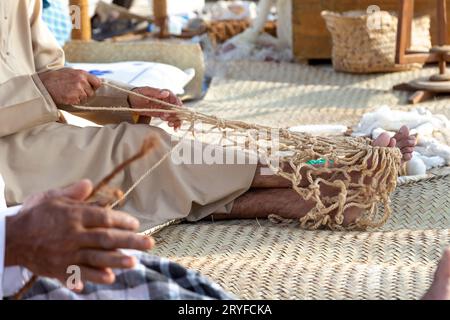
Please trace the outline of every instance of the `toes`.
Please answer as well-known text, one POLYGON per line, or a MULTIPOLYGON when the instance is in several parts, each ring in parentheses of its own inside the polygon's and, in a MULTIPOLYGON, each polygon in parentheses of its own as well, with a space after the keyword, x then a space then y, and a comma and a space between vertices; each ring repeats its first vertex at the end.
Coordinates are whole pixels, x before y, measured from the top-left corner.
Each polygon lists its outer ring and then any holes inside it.
POLYGON ((402 154, 406 154, 411 153, 411 155, 414 151, 414 147, 405 147, 400 149, 402 154))
POLYGON ((412 153, 406 153, 408 154, 403 154, 403 161, 407 162, 411 160, 413 156, 412 153))
POLYGON ((410 134, 409 131, 408 127, 404 126, 403 125, 400 129, 394 136, 398 141, 402 140, 407 139, 410 134))
POLYGON ((410 132, 408 127, 406 126, 402 126, 399 131, 399 134, 405 137, 407 137, 411 134, 408 132, 410 132))
POLYGON ((415 147, 417 143, 416 138, 415 136, 409 136, 409 137, 402 139, 398 140, 397 138, 397 147, 399 147, 401 149, 405 147, 415 147))
POLYGON ((397 146, 397 140, 395 138, 391 138, 389 143, 388 147, 393 148, 397 146))
POLYGON ((388 133, 381 133, 378 138, 373 141, 373 146, 378 147, 387 147, 390 145, 391 141, 391 139, 388 133))

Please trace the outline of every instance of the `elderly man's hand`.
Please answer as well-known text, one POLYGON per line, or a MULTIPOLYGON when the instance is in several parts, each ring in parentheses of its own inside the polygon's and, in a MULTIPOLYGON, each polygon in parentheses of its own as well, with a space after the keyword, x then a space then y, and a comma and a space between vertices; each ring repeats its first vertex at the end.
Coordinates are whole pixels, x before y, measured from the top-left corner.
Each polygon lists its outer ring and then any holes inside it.
MULTIPOLYGON (((135 233, 139 226, 139 221, 127 214, 94 206, 83 202, 93 189, 90 181, 82 181, 64 189, 56 190, 30 197, 25 203, 22 210, 18 215, 7 218, 6 223, 6 239, 5 266, 24 266, 37 275, 59 279, 64 284, 69 276, 67 268, 74 265, 80 267, 82 282, 89 281, 102 284, 111 284, 116 280, 112 268, 126 269, 134 267, 136 263, 135 259, 121 253, 118 249, 150 250, 154 244, 153 239, 135 233)), ((76 289, 81 289, 84 283, 78 283, 76 289)))
POLYGON ((59 106, 64 105, 77 105, 85 103, 90 98, 94 96, 97 89, 101 87, 102 83, 100 79, 84 71, 67 68, 49 71, 39 74, 40 79, 50 94, 55 104, 59 106))
MULTIPOLYGON (((141 87, 133 90, 133 91, 142 95, 160 100, 179 106, 183 106, 183 104, 179 98, 169 90, 161 90, 149 87, 141 87)), ((129 95, 129 101, 132 108, 143 109, 169 109, 168 107, 133 95, 129 95)), ((172 113, 156 112, 146 112, 144 113, 140 113, 140 115, 150 117, 156 117, 160 118, 165 121, 167 121, 169 126, 175 129, 179 129, 182 123, 176 114, 172 113)))

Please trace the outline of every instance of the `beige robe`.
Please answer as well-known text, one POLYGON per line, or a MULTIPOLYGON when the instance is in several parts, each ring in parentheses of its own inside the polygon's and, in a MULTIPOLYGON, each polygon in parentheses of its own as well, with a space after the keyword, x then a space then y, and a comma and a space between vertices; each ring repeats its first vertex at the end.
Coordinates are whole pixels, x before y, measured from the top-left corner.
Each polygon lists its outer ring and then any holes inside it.
MULTIPOLYGON (((168 151, 174 143, 169 135, 159 128, 133 123, 131 115, 102 112, 82 113, 77 114, 106 126, 100 128, 96 127, 81 128, 58 122, 60 112, 36 73, 64 66, 64 54, 41 19, 41 1, 27 0, 0 0, 0 171, 6 183, 6 198, 9 205, 21 203, 28 194, 66 185, 86 177, 97 183, 118 164, 137 151, 144 137, 153 132, 161 135, 161 144, 155 152, 117 177, 112 184, 125 190, 168 151)), ((192 222, 214 213, 227 213, 231 211, 233 200, 249 190, 257 165, 237 165, 175 164, 170 157, 132 193, 123 209, 141 219, 142 230, 176 218, 186 218, 192 222)), ((88 104, 97 106, 127 105, 126 95, 102 87, 88 104)), ((201 144, 197 149, 205 148, 201 144)))

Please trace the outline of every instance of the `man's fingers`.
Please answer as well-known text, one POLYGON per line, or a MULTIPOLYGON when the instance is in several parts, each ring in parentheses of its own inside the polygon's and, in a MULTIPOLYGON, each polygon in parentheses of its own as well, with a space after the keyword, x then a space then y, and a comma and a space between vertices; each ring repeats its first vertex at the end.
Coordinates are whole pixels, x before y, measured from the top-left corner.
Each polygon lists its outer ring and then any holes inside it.
POLYGON ((127 269, 134 268, 137 262, 136 258, 128 256, 124 254, 117 251, 86 250, 80 251, 80 259, 79 263, 86 266, 97 268, 127 269))
POLYGON ((68 279, 67 274, 63 274, 62 276, 58 277, 56 277, 61 283, 74 292, 79 294, 80 293, 83 291, 84 287, 84 283, 83 283, 80 278, 79 281, 74 282, 74 280, 79 280, 77 279, 72 279, 69 283, 68 279))
POLYGON ((91 74, 87 73, 87 79, 90 85, 94 91, 98 90, 102 85, 102 80, 99 78, 91 74))
POLYGON ((80 279, 76 279, 76 282, 68 281, 68 277, 66 273, 57 278, 59 279, 61 283, 65 285, 74 291, 74 292, 81 293, 85 286, 85 282, 89 282, 97 284, 112 285, 115 281, 115 275, 111 268, 98 268, 82 265, 79 266, 80 275, 79 273, 80 279))
POLYGON ((174 126, 175 130, 176 130, 180 129, 182 125, 182 121, 181 120, 177 120, 179 121, 176 121, 174 126))
MULTIPOLYGON (((155 98, 159 98, 162 92, 162 90, 150 87, 144 87, 136 89, 136 92, 142 95, 155 98)), ((145 99, 146 101, 150 101, 146 99, 145 99)), ((165 93, 164 95, 166 95, 165 93)), ((141 98, 143 99, 145 98, 141 98)))
POLYGON ((128 214, 117 211, 111 210, 107 211, 107 209, 101 208, 92 208, 84 214, 82 218, 83 226, 86 228, 114 228, 132 231, 136 231, 139 227, 139 221, 133 217, 128 214))
MULTIPOLYGON (((135 90, 135 92, 139 93, 148 97, 150 97, 173 104, 173 105, 182 106, 181 100, 174 94, 169 90, 161 90, 149 87, 143 87, 135 90)), ((144 112, 139 114, 143 116, 153 117, 157 117, 165 121, 167 121, 169 126, 177 129, 181 127, 181 122, 177 115, 173 113, 165 112, 153 112, 144 112)), ((162 104, 142 98, 133 99, 132 106, 136 108, 161 109, 170 109, 170 108, 162 104)))
POLYGON ((89 98, 90 98, 94 96, 95 95, 95 91, 94 90, 89 84, 90 83, 86 83, 83 87, 85 93, 88 99, 89 98))
POLYGON ((169 100, 169 103, 179 106, 182 106, 183 104, 180 98, 174 94, 171 93, 169 100))
POLYGON ((93 183, 89 180, 82 180, 78 182, 64 188, 52 190, 46 193, 46 197, 62 197, 72 199, 72 200, 83 201, 90 195, 93 189, 93 183))
POLYGON ((96 230, 87 231, 82 237, 80 243, 81 247, 107 250, 126 249, 130 249, 142 251, 146 251, 152 249, 154 245, 154 240, 150 237, 134 234, 136 233, 121 230, 113 229, 108 230, 104 229, 94 229, 96 230))
POLYGON ((161 100, 170 98, 171 94, 172 93, 168 90, 159 90, 158 94, 155 96, 157 99, 161 99, 161 100))
POLYGON ((80 270, 82 283, 83 282, 92 282, 98 284, 112 285, 115 281, 115 275, 112 270, 108 268, 102 269, 98 269, 85 266, 81 266, 80 270))

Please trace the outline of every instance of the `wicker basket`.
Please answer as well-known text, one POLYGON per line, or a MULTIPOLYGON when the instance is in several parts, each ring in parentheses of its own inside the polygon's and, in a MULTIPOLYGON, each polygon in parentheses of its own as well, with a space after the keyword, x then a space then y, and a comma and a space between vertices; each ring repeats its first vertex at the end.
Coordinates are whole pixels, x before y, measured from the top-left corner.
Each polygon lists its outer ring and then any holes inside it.
MULTIPOLYGON (((403 71, 423 67, 419 64, 396 65, 395 60, 397 29, 398 19, 395 15, 385 11, 378 12, 374 15, 368 15, 361 11, 352 11, 341 14, 327 11, 323 11, 322 15, 326 22, 327 27, 332 36, 333 47, 333 51, 332 55, 334 68, 338 71, 357 73, 365 73, 388 72, 403 71)), ((414 36, 412 45, 424 49, 431 47, 431 39, 429 31, 430 27, 430 18, 427 16, 415 19, 413 28, 414 36)))

